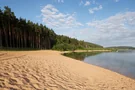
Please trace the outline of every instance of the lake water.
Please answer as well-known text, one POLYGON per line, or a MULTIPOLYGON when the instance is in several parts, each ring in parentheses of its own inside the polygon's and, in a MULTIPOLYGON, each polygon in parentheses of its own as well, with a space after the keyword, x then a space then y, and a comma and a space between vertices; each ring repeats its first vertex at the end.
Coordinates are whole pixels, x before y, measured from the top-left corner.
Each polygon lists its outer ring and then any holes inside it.
POLYGON ((84 62, 95 65, 111 70, 119 73, 129 77, 135 79, 135 51, 128 51, 126 52, 109 52, 98 54, 94 56, 88 56, 84 58, 84 62))
POLYGON ((112 52, 106 52, 100 53, 102 52, 95 53, 91 52, 93 53, 87 53, 89 52, 85 53, 84 52, 82 53, 70 53, 64 55, 67 56, 80 60, 81 60, 87 63, 98 66, 111 70, 118 73, 122 74, 131 78, 135 79, 135 51, 134 51, 130 50, 132 51, 112 52))

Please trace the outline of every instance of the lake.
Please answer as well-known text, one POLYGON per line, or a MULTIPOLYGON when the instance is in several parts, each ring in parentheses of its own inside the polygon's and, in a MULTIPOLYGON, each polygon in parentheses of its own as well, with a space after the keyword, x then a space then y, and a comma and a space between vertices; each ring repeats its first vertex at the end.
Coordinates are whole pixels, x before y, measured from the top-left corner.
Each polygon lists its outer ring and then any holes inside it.
POLYGON ((64 55, 67 56, 80 60, 85 61, 83 62, 98 66, 111 70, 118 73, 122 74, 131 78, 135 79, 135 51, 131 50, 132 51, 128 51, 112 52, 95 52, 87 53, 89 52, 83 53, 85 52, 81 53, 70 53, 64 55))

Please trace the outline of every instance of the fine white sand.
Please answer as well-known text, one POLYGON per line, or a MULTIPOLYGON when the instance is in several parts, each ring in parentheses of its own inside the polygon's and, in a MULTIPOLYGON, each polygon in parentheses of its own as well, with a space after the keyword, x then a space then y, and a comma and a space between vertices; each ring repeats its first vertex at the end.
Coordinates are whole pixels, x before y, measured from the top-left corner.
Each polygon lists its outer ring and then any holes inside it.
POLYGON ((46 50, 44 51, 11 51, 13 52, 5 51, 1 51, 0 54, 0 90, 135 90, 135 80, 129 78, 111 71, 95 66, 79 61, 61 55, 61 52, 55 51, 46 50))

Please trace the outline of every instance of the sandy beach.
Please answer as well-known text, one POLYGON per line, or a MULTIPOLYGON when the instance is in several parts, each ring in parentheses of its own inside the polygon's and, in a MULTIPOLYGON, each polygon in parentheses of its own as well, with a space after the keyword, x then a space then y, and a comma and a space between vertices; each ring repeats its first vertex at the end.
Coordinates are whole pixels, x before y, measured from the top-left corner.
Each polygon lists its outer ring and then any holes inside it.
POLYGON ((40 51, 0 51, 0 90, 135 90, 135 80, 129 78, 114 72, 95 66, 67 57, 61 55, 62 52, 56 51, 46 50, 42 50, 40 51))

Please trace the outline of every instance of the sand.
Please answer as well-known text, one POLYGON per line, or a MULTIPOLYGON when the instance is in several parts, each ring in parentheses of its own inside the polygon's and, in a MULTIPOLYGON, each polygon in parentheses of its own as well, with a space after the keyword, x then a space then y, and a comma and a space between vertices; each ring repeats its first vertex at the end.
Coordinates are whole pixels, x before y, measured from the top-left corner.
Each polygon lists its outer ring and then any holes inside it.
POLYGON ((129 78, 114 72, 95 66, 79 61, 61 55, 61 52, 55 51, 45 50, 47 51, 19 51, 15 52, 15 51, 10 52, 2 51, 0 53, 0 90, 135 90, 135 80, 129 78))

